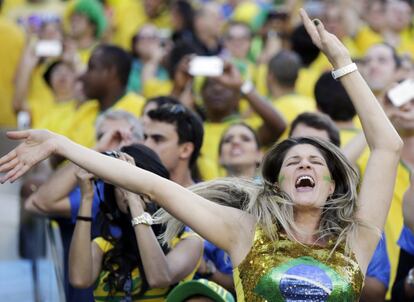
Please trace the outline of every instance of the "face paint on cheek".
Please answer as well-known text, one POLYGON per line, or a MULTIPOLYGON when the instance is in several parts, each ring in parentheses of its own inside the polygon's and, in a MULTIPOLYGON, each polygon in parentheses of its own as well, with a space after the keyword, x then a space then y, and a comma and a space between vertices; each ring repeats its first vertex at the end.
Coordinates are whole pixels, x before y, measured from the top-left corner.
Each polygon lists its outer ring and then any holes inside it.
POLYGON ((331 177, 329 175, 325 175, 324 177, 323 175, 323 180, 329 183, 333 182, 332 181, 331 177))
POLYGON ((279 175, 278 179, 278 183, 280 187, 281 186, 285 179, 285 176, 283 175, 279 175))

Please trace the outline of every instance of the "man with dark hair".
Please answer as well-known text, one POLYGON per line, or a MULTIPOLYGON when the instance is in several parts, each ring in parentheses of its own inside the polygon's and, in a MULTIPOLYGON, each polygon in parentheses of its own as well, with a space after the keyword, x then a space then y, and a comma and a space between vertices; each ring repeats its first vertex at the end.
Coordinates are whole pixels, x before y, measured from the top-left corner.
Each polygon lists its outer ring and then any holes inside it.
POLYGON ((272 78, 275 82, 283 87, 294 87, 299 71, 302 66, 301 60, 299 56, 294 52, 284 50, 275 55, 270 61, 268 65, 269 67, 269 72, 272 78))
MULTIPOLYGON (((199 179, 193 179, 191 170, 194 169, 197 159, 199 159, 200 152, 203 142, 204 133, 202 121, 195 113, 182 105, 171 102, 163 105, 155 109, 148 111, 144 124, 144 144, 154 150, 158 155, 170 174, 170 179, 183 186, 188 187, 195 183, 199 179)), ((220 261, 215 261, 209 257, 207 251, 213 250, 217 253, 225 253, 207 241, 205 242, 205 259, 200 266, 198 272, 202 277, 211 280, 232 291, 233 291, 233 285, 232 276, 227 273, 228 267, 223 264, 224 260, 220 261)), ((205 168, 198 160, 198 168, 205 168)), ((203 171, 199 171, 201 175, 203 171)))
POLYGON ((391 84, 396 81, 397 71, 401 65, 401 61, 394 47, 386 43, 379 43, 372 46, 368 49, 364 58, 363 71, 363 75, 369 86, 381 103, 383 103, 384 94, 391 84))
POLYGON ((320 76, 320 77, 316 83, 315 88, 315 98, 318 110, 330 116, 337 124, 339 128, 347 128, 354 127, 353 123, 353 119, 356 115, 355 109, 348 95, 340 81, 336 81, 332 76, 330 72, 326 72, 320 76))
POLYGON ((297 116, 292 123, 290 128, 289 137, 309 136, 312 137, 321 137, 329 141, 338 147, 340 146, 340 139, 339 130, 331 118, 327 115, 322 113, 316 112, 306 112, 297 116))
POLYGON ((348 95, 340 81, 336 81, 332 76, 330 72, 326 72, 320 76, 320 77, 316 83, 315 88, 315 98, 318 110, 323 113, 327 114, 335 123, 339 129, 341 138, 342 146, 346 145, 359 131, 354 121, 356 113, 355 109, 348 95))
POLYGON ((142 97, 133 93, 127 93, 126 90, 131 63, 131 59, 129 54, 121 48, 110 45, 99 45, 93 52, 89 60, 87 71, 80 77, 83 87, 84 94, 87 98, 97 100, 86 102, 78 109, 66 134, 65 135, 77 142, 88 147, 93 146, 95 142, 94 135, 95 130, 94 128, 95 120, 99 114, 110 108, 124 110, 133 114, 137 117, 140 117, 144 101, 142 97))
POLYGON ((203 107, 206 118, 204 125, 205 129, 205 142, 202 149, 202 153, 219 167, 219 159, 218 153, 220 138, 224 132, 232 123, 245 122, 257 131, 260 144, 264 146, 272 144, 277 140, 286 128, 286 123, 281 113, 274 109, 270 103, 259 95, 254 86, 250 81, 244 81, 236 66, 229 63, 225 65, 223 74, 219 77, 211 78, 213 77, 206 78, 201 90, 201 96, 203 100, 203 107), (250 108, 252 115, 248 116, 242 115, 239 110, 239 106, 241 98, 246 101, 250 108))
MULTIPOLYGON (((274 56, 268 63, 268 73, 267 77, 268 89, 272 99, 272 103, 275 108, 280 111, 289 124, 298 115, 304 112, 311 112, 316 110, 314 99, 296 93, 295 86, 299 72, 302 66, 300 57, 294 52, 286 50, 283 50, 274 56)), ((286 138, 288 131, 285 131, 282 137, 282 139, 286 138)))
POLYGON ((170 178, 181 185, 187 187, 195 183, 191 175, 191 170, 194 166, 199 156, 204 134, 203 125, 201 119, 194 113, 180 104, 165 104, 147 113, 147 118, 144 125, 144 133, 145 144, 156 152, 170 173, 170 178))

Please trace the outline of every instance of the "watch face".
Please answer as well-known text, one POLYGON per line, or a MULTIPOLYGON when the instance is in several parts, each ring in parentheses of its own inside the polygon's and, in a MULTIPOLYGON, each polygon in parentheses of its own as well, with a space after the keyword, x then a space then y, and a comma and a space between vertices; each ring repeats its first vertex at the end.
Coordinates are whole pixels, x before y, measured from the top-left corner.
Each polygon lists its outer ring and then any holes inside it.
POLYGON ((151 215, 150 214, 145 212, 143 215, 143 219, 145 222, 143 223, 150 225, 154 224, 153 223, 153 220, 151 215))

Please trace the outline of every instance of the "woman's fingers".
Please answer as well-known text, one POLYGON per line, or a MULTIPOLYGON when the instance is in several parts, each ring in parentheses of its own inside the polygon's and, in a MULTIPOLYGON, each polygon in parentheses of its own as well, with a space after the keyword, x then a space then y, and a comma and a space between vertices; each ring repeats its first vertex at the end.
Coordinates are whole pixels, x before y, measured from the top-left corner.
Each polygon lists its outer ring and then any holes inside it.
POLYGON ((315 19, 313 23, 316 23, 315 26, 318 33, 321 44, 325 44, 327 40, 327 37, 328 33, 325 29, 323 24, 319 19, 315 19))
POLYGON ((19 159, 16 157, 14 158, 10 161, 9 161, 1 166, 0 168, 0 172, 4 172, 12 170, 19 162, 19 159))
POLYGON ((6 133, 7 137, 14 140, 18 140, 27 139, 29 137, 30 133, 29 129, 24 131, 9 131, 6 133))
POLYGON ((20 162, 1 179, 2 184, 3 183, 7 181, 8 181, 12 182, 18 178, 18 175, 22 175, 24 173, 19 173, 19 172, 23 167, 24 166, 23 163, 20 162))
MULTIPOLYGON (((321 42, 320 38, 319 33, 314 23, 315 22, 312 22, 304 9, 300 9, 300 14, 301 18, 306 30, 310 36, 314 44, 319 48, 321 48, 321 42)), ((321 21, 317 20, 315 21, 321 23, 319 22, 321 21)))
POLYGON ((12 182, 13 182, 18 179, 27 172, 30 168, 28 165, 22 164, 22 167, 21 168, 17 170, 16 174, 9 180, 12 182))
POLYGON ((11 161, 15 159, 17 155, 16 150, 14 149, 4 156, 0 158, 0 172, 4 172, 7 171, 7 167, 6 164, 11 161))

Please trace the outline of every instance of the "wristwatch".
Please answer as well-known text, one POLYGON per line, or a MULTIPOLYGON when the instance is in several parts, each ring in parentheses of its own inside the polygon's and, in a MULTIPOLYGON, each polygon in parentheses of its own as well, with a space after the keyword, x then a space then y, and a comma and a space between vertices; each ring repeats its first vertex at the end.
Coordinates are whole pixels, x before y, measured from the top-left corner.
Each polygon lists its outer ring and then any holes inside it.
POLYGON ((154 224, 152 217, 149 213, 145 212, 142 215, 132 218, 131 222, 132 226, 134 226, 140 224, 144 224, 150 226, 154 224))
POLYGON ((241 93, 244 95, 246 95, 253 91, 254 87, 253 83, 251 82, 253 81, 247 80, 242 84, 242 85, 240 89, 241 93))

